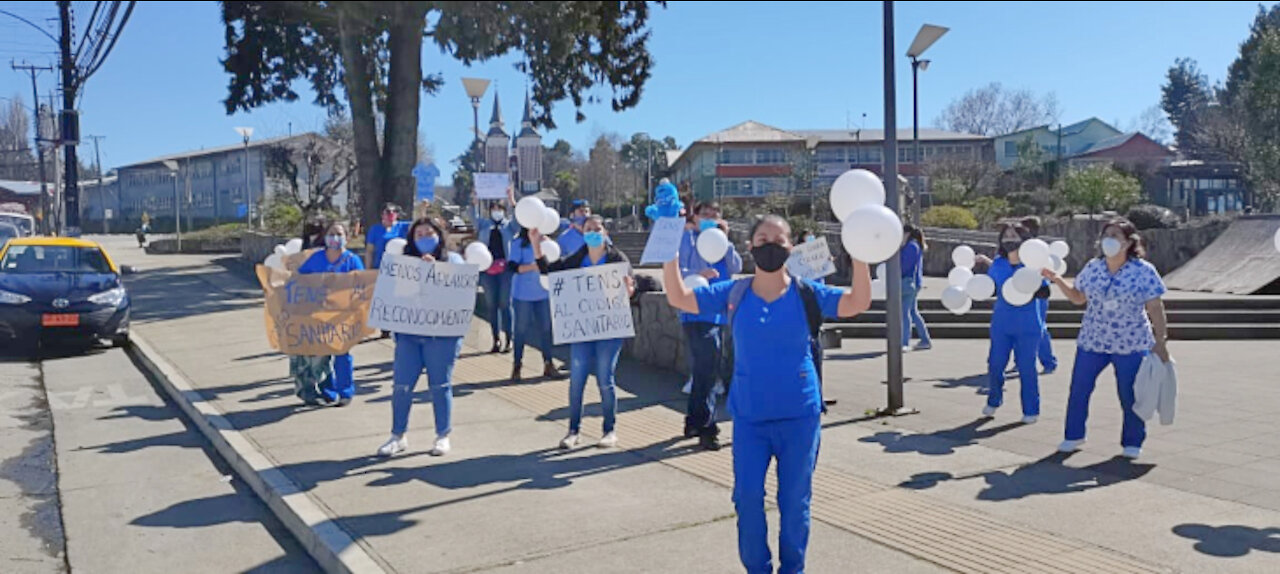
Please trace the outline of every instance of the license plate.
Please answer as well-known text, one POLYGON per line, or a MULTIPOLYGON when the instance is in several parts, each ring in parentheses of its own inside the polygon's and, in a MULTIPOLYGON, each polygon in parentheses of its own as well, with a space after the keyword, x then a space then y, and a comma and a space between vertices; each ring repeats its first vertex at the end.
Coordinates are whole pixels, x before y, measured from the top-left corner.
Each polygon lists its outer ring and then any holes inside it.
POLYGON ((80 318, 78 314, 44 314, 42 318, 42 325, 45 327, 75 327, 80 325, 80 318))

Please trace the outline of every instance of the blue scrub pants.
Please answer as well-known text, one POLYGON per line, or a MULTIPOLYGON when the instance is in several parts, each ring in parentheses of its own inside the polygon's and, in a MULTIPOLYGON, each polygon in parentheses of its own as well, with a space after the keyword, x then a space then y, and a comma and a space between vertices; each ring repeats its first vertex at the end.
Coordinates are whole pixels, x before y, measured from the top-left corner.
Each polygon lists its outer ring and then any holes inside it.
POLYGON ((779 573, 800 574, 804 572, 805 554, 809 536, 812 481, 819 451, 821 420, 817 415, 803 418, 753 422, 742 420, 734 420, 732 445, 734 478, 733 498, 737 515, 739 556, 748 574, 772 574, 771 554, 768 546, 766 517, 764 500, 766 475, 771 459, 777 459, 777 504, 781 517, 779 541, 779 573))
POLYGON ((521 301, 517 300, 512 303, 515 322, 514 346, 514 366, 521 367, 525 345, 530 341, 541 351, 544 363, 550 363, 552 359, 552 343, 551 322, 549 300, 535 301, 521 301))
POLYGON ((1040 364, 1048 371, 1056 371, 1058 367, 1058 361, 1053 353, 1051 336, 1047 326, 1048 301, 1044 300, 1042 310, 1041 308, 1042 319, 1046 326, 1038 351, 1040 364))
POLYGON ((429 337, 413 335, 397 334, 393 365, 392 434, 401 436, 406 432, 415 387, 425 368, 431 395, 437 437, 449 436, 451 430, 452 389, 451 380, 454 366, 462 346, 462 337, 429 337))
POLYGON ((691 322, 682 324, 687 344, 692 382, 692 388, 688 399, 685 422, 686 433, 695 432, 700 436, 718 436, 719 432, 715 415, 717 399, 713 392, 715 383, 720 376, 721 363, 723 359, 721 333, 721 326, 712 323, 691 322))
POLYGON ((1108 365, 1113 365, 1116 376, 1119 399, 1124 414, 1121 443, 1123 447, 1141 447, 1146 437, 1145 422, 1134 413, 1135 392, 1134 388, 1136 377, 1146 352, 1121 355, 1095 353, 1078 348, 1073 369, 1066 418, 1065 439, 1070 440, 1085 440, 1090 397, 1095 388, 1098 377, 1108 365))
POLYGON ((595 375, 600 394, 603 414, 603 432, 607 434, 614 431, 617 405, 615 386, 615 376, 617 363, 624 342, 623 338, 571 344, 570 379, 569 399, 570 405, 569 431, 573 434, 579 434, 583 409, 583 397, 587 378, 591 373, 595 375))
POLYGON ((480 276, 480 284, 483 289, 485 304, 490 314, 490 321, 491 333, 496 343, 500 333, 505 333, 510 341, 513 329, 511 293, 513 274, 505 271, 496 275, 492 275, 482 272, 480 276))
POLYGON ((328 400, 333 401, 344 399, 349 400, 353 398, 355 393, 354 372, 354 365, 352 355, 348 354, 334 356, 332 361, 333 371, 332 386, 322 386, 321 391, 328 400))
POLYGON ((1003 327, 993 322, 990 331, 991 344, 989 354, 989 390, 986 404, 991 407, 1003 406, 1005 378, 1005 369, 1012 353, 1021 380, 1020 391, 1022 411, 1024 416, 1040 416, 1040 398, 1038 388, 1038 374, 1036 368, 1037 352, 1044 338, 1043 331, 1020 332, 1003 327))

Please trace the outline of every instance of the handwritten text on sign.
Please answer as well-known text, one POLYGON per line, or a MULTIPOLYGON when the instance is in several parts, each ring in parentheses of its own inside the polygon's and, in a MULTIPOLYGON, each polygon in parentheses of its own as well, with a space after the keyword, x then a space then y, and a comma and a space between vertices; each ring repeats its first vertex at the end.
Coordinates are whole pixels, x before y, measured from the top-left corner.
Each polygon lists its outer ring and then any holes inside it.
POLYGON ((678 217, 658 219, 653 225, 641 258, 641 265, 656 264, 664 264, 677 258, 678 254, 685 231, 685 219, 678 217))
POLYGON ((815 280, 834 274, 836 270, 829 247, 824 237, 816 240, 795 246, 787 262, 788 271, 793 275, 802 279, 815 280))
POLYGON ((324 356, 345 354, 371 333, 366 323, 376 272, 364 271, 341 274, 284 274, 259 265, 256 269, 265 294, 265 317, 268 340, 272 347, 287 355, 324 356))
POLYGON ((440 337, 464 336, 467 332, 474 312, 479 269, 474 265, 435 262, 431 263, 413 257, 398 255, 385 257, 380 267, 369 313, 369 326, 396 333, 440 337))
POLYGON ((630 300, 625 280, 629 273, 629 266, 624 263, 613 264, 549 274, 554 342, 556 345, 622 338, 630 338, 635 336, 630 300))
POLYGON ((509 185, 509 175, 504 172, 499 173, 475 173, 475 186, 477 198, 483 200, 493 199, 500 200, 507 198, 507 188, 509 185))

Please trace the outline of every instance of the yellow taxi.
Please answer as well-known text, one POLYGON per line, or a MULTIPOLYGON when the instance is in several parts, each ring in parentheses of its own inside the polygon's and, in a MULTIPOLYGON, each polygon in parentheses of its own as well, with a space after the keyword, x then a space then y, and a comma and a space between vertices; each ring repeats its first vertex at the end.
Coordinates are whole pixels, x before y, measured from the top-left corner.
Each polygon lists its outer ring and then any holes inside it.
POLYGON ((129 343, 130 300, 121 276, 134 270, 126 266, 118 267, 100 244, 82 239, 53 237, 29 237, 10 240, 0 251, 0 340, 34 343, 48 339, 69 339, 106 340, 119 347, 129 343))

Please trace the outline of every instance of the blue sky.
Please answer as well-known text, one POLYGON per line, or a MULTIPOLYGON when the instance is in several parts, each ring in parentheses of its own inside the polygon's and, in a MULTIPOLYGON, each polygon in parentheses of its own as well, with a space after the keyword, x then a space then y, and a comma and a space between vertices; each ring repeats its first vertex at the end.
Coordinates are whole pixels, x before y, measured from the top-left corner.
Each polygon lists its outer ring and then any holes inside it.
MULTIPOLYGON (((558 129, 543 135, 550 141, 562 137, 581 150, 603 132, 669 134, 681 144, 750 118, 783 128, 842 128, 849 117, 871 129, 883 125, 881 2, 672 2, 652 18, 654 73, 637 108, 616 114, 605 105, 586 108, 587 120, 577 125, 569 102, 556 108, 558 129)), ((910 68, 904 54, 916 30, 925 22, 952 28, 927 54, 934 64, 921 77, 921 125, 930 125, 949 101, 971 89, 997 80, 1007 87, 1057 93, 1065 123, 1093 116, 1126 124, 1157 102, 1165 71, 1177 57, 1195 57, 1214 82, 1222 78, 1247 33, 1258 2, 897 2, 897 29, 899 126, 910 126, 910 68)), ((223 43, 217 3, 141 2, 110 60, 89 82, 82 103, 82 133, 106 136, 101 145, 104 165, 117 166, 173 152, 238 143, 233 126, 251 125, 264 137, 320 128, 324 113, 307 101, 273 106, 228 117, 221 104, 228 81, 219 64, 223 43)), ((428 47, 423 69, 444 75, 446 87, 422 103, 422 129, 446 175, 453 170, 445 164, 469 145, 471 110, 458 78, 464 76, 493 77, 502 96, 508 128, 518 122, 525 81, 507 58, 467 69, 428 47)), ((54 63, 48 38, 0 15, 0 98, 31 95, 28 77, 9 69, 8 60, 54 63)), ((54 29, 55 2, 0 2, 1 7, 54 29)), ((40 76, 42 95, 53 87, 52 74, 40 76)), ((482 123, 487 121, 494 86, 482 107, 482 123)))

